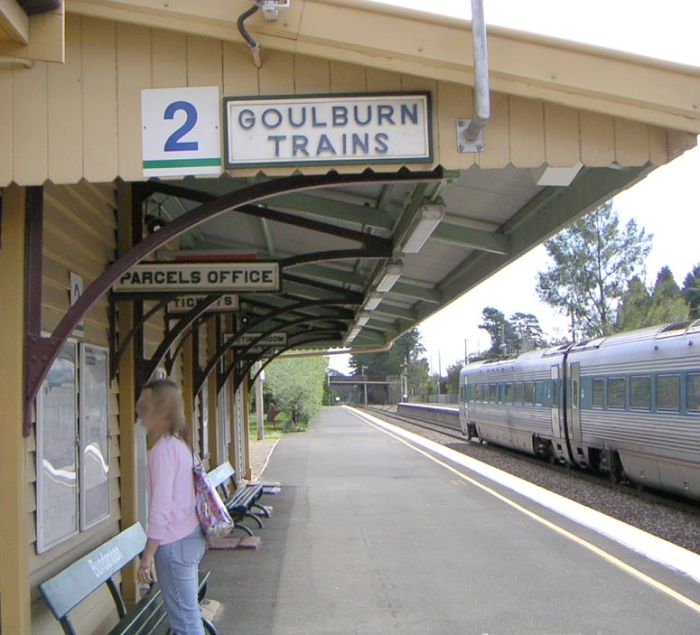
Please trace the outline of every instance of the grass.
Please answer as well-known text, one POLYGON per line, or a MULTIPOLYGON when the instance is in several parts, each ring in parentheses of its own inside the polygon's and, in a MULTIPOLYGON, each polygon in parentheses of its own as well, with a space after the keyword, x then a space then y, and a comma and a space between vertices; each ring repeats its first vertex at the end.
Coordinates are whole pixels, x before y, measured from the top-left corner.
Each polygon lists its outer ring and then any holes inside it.
MULTIPOLYGON (((275 428, 272 423, 266 420, 264 426, 266 439, 279 439, 283 437, 285 433, 285 426, 288 422, 288 418, 281 414, 276 417, 275 428)), ((257 440, 257 419, 256 415, 251 413, 249 416, 249 436, 250 440, 257 440)))

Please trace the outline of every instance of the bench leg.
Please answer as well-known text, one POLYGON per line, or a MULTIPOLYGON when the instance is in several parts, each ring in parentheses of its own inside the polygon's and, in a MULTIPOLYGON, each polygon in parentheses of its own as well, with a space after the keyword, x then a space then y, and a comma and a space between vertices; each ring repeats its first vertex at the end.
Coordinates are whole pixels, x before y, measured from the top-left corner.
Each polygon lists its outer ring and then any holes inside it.
POLYGON ((218 635, 218 632, 216 628, 212 622, 207 619, 203 617, 202 620, 205 632, 209 634, 210 635, 218 635))
POLYGON ((256 503, 252 507, 258 510, 260 510, 259 513, 264 516, 264 517, 269 518, 271 517, 269 512, 265 507, 261 505, 256 503))
POLYGON ((247 533, 250 537, 254 536, 254 534, 252 530, 244 524, 236 522, 234 526, 234 528, 240 529, 247 533))
POLYGON ((261 519, 255 514, 251 512, 247 512, 245 515, 246 517, 251 518, 257 523, 260 528, 264 528, 264 525, 261 519))

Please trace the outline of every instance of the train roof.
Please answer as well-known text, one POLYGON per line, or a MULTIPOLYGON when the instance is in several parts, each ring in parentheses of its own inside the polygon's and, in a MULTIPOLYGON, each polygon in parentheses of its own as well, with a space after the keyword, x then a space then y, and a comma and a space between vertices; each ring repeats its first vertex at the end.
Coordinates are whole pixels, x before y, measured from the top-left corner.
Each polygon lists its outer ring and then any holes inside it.
POLYGON ((692 321, 669 323, 625 332, 583 341, 572 345, 566 344, 529 351, 518 356, 498 359, 478 361, 465 366, 462 372, 473 370, 486 367, 491 368, 504 366, 517 362, 561 355, 567 351, 580 352, 636 342, 672 338, 696 333, 700 334, 700 319, 692 321))

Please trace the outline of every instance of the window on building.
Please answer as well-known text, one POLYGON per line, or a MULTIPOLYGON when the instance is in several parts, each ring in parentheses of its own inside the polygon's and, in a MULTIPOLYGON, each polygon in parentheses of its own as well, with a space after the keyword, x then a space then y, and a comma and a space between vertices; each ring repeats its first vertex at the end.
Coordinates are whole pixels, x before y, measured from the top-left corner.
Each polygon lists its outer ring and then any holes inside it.
POLYGON ((523 400, 525 404, 529 405, 533 405, 535 402, 535 382, 526 382, 524 385, 524 391, 523 400))
POLYGON ((650 410, 651 406, 651 379, 647 376, 641 377, 631 377, 630 382, 630 406, 632 409, 645 410, 650 410))
POLYGON ((689 412, 700 412, 700 374, 689 374, 687 378, 687 408, 689 412))
POLYGON ((619 409, 625 409, 625 402, 626 382, 625 378, 610 378, 608 381, 608 397, 607 402, 608 408, 619 409))
POLYGON ((674 411, 678 412, 680 408, 680 375, 660 375, 656 377, 656 409, 660 411, 674 411))
POLYGON ((592 408, 603 408, 604 406, 605 383, 603 378, 594 378, 592 381, 592 408))

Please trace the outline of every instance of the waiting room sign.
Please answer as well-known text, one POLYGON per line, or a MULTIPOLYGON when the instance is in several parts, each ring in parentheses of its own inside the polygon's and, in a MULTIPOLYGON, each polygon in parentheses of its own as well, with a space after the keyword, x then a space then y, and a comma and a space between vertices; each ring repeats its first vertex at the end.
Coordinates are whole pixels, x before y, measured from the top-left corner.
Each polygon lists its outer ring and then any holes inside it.
POLYGON ((224 111, 225 167, 232 168, 276 166, 293 166, 306 164, 391 163, 432 162, 430 94, 426 92, 413 93, 312 95, 305 96, 245 98, 230 97, 224 98, 224 111))

